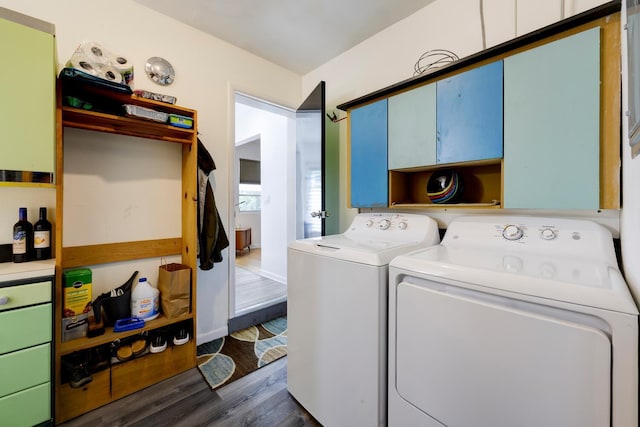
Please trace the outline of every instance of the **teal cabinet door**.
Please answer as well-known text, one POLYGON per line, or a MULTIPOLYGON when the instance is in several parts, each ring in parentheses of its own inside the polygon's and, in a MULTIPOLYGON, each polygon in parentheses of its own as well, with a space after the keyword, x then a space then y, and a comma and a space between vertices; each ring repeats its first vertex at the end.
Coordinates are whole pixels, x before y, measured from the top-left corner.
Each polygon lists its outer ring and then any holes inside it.
POLYGON ((436 84, 432 83, 388 98, 388 170, 434 165, 436 164, 436 84))
POLYGON ((504 208, 581 209, 597 209, 599 205, 600 73, 600 28, 595 28, 509 57, 504 60, 505 133, 504 154, 504 208))
MULTIPOLYGON (((12 176, 1 171, 18 171, 41 172, 51 175, 54 171, 55 147, 55 82, 56 72, 54 35, 4 18, 0 9, 0 54, 8 74, 0 80, 0 127, 2 134, 0 141, 0 180, 14 180, 3 177, 12 176)), ((44 178, 33 178, 37 181, 44 178)), ((42 177, 42 173, 35 176, 42 177)))
POLYGON ((437 81, 437 163, 441 164, 499 158, 503 156, 503 61, 497 61, 442 80, 437 81))
POLYGON ((350 177, 351 207, 356 208, 388 207, 387 135, 387 100, 385 99, 365 106, 353 109, 350 114, 351 125, 350 156, 350 177))

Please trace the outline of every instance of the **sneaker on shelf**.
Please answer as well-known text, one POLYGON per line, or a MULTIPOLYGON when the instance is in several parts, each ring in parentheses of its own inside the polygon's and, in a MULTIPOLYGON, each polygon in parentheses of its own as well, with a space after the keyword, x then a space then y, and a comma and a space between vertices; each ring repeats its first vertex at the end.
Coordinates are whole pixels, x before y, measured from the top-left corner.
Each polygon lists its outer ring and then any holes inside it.
POLYGON ((189 341, 189 332, 187 328, 185 327, 180 327, 175 331, 173 339, 173 344, 177 346, 185 344, 189 341))
POLYGON ((167 348, 167 338, 165 334, 158 332, 152 337, 149 349, 150 353, 159 353, 163 351, 167 348))

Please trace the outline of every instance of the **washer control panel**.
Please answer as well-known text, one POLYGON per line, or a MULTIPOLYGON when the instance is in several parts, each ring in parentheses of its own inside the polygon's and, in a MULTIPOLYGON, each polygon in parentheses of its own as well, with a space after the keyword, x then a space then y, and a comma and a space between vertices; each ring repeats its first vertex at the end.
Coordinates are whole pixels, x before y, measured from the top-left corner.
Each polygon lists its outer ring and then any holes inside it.
POLYGON ((357 215, 349 228, 345 233, 346 236, 350 236, 355 238, 380 239, 399 242, 404 241, 422 241, 426 239, 432 242, 434 234, 439 236, 437 224, 433 219, 424 215, 414 214, 362 213, 357 215))
POLYGON ((368 228, 373 228, 381 230, 387 230, 396 228, 399 230, 407 230, 408 226, 407 220, 401 218, 394 222, 391 218, 383 218, 379 219, 369 218, 364 225, 368 228))

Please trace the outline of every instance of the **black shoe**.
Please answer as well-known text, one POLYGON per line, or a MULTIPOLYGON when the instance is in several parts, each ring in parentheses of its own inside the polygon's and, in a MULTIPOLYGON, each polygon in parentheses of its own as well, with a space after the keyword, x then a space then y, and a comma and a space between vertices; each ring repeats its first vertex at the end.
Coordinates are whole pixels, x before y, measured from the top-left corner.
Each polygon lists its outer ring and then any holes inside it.
POLYGON ((100 346, 92 348, 89 354, 89 366, 91 372, 96 372, 104 369, 109 366, 110 358, 110 344, 105 344, 100 346))
POLYGON ((67 379, 72 388, 80 388, 92 381, 92 377, 90 373, 86 354, 75 353, 62 359, 62 366, 63 374, 67 379))

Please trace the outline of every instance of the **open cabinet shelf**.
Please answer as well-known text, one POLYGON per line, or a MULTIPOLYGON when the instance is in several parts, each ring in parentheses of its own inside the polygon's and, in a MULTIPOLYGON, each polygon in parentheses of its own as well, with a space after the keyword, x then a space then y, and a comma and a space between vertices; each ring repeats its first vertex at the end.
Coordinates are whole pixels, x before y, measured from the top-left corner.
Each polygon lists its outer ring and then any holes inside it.
POLYGON ((196 366, 196 346, 194 334, 196 327, 197 177, 197 114, 194 110, 78 83, 59 79, 57 89, 56 202, 55 252, 56 256, 54 376, 55 380, 55 422, 61 423, 196 366), (70 206, 64 206, 64 128, 74 128, 109 134, 131 136, 164 142, 181 144, 181 219, 181 235, 177 237, 76 246, 66 246, 63 237, 64 211, 70 206), (104 334, 94 337, 84 337, 62 342, 63 288, 63 271, 66 269, 164 257, 181 256, 181 263, 191 268, 191 297, 189 313, 171 318, 161 314, 155 319, 147 321, 143 328, 122 332, 113 332, 113 327, 106 327, 104 334), (189 342, 173 346, 169 335, 167 349, 159 353, 147 353, 115 364, 110 356, 106 368, 92 372, 93 381, 74 389, 63 375, 62 362, 78 352, 92 352, 134 337, 140 333, 152 334, 161 331, 170 335, 179 328, 186 328, 190 334, 189 342), (193 129, 187 129, 125 115, 123 104, 131 104, 193 119, 193 129), (80 98, 95 107, 93 111, 66 105, 68 96, 80 98))
POLYGON ((492 209, 500 208, 502 204, 502 159, 486 161, 440 165, 404 170, 389 170, 389 205, 393 208, 484 208, 492 209), (464 187, 460 203, 440 204, 431 202, 427 194, 427 184, 433 173, 443 169, 454 169, 460 176, 464 187))
POLYGON ((63 121, 63 126, 102 132, 111 133, 185 144, 192 144, 195 130, 191 129, 184 129, 158 123, 132 118, 97 112, 89 111, 71 107, 62 107, 63 121))
POLYGON ((105 333, 99 336, 90 338, 84 337, 61 343, 59 350, 59 355, 62 356, 78 351, 88 349, 112 342, 116 340, 130 337, 146 331, 157 329, 183 321, 193 319, 193 314, 189 314, 170 319, 160 315, 155 319, 145 322, 145 327, 131 331, 117 332, 113 332, 113 327, 106 327, 105 333))

